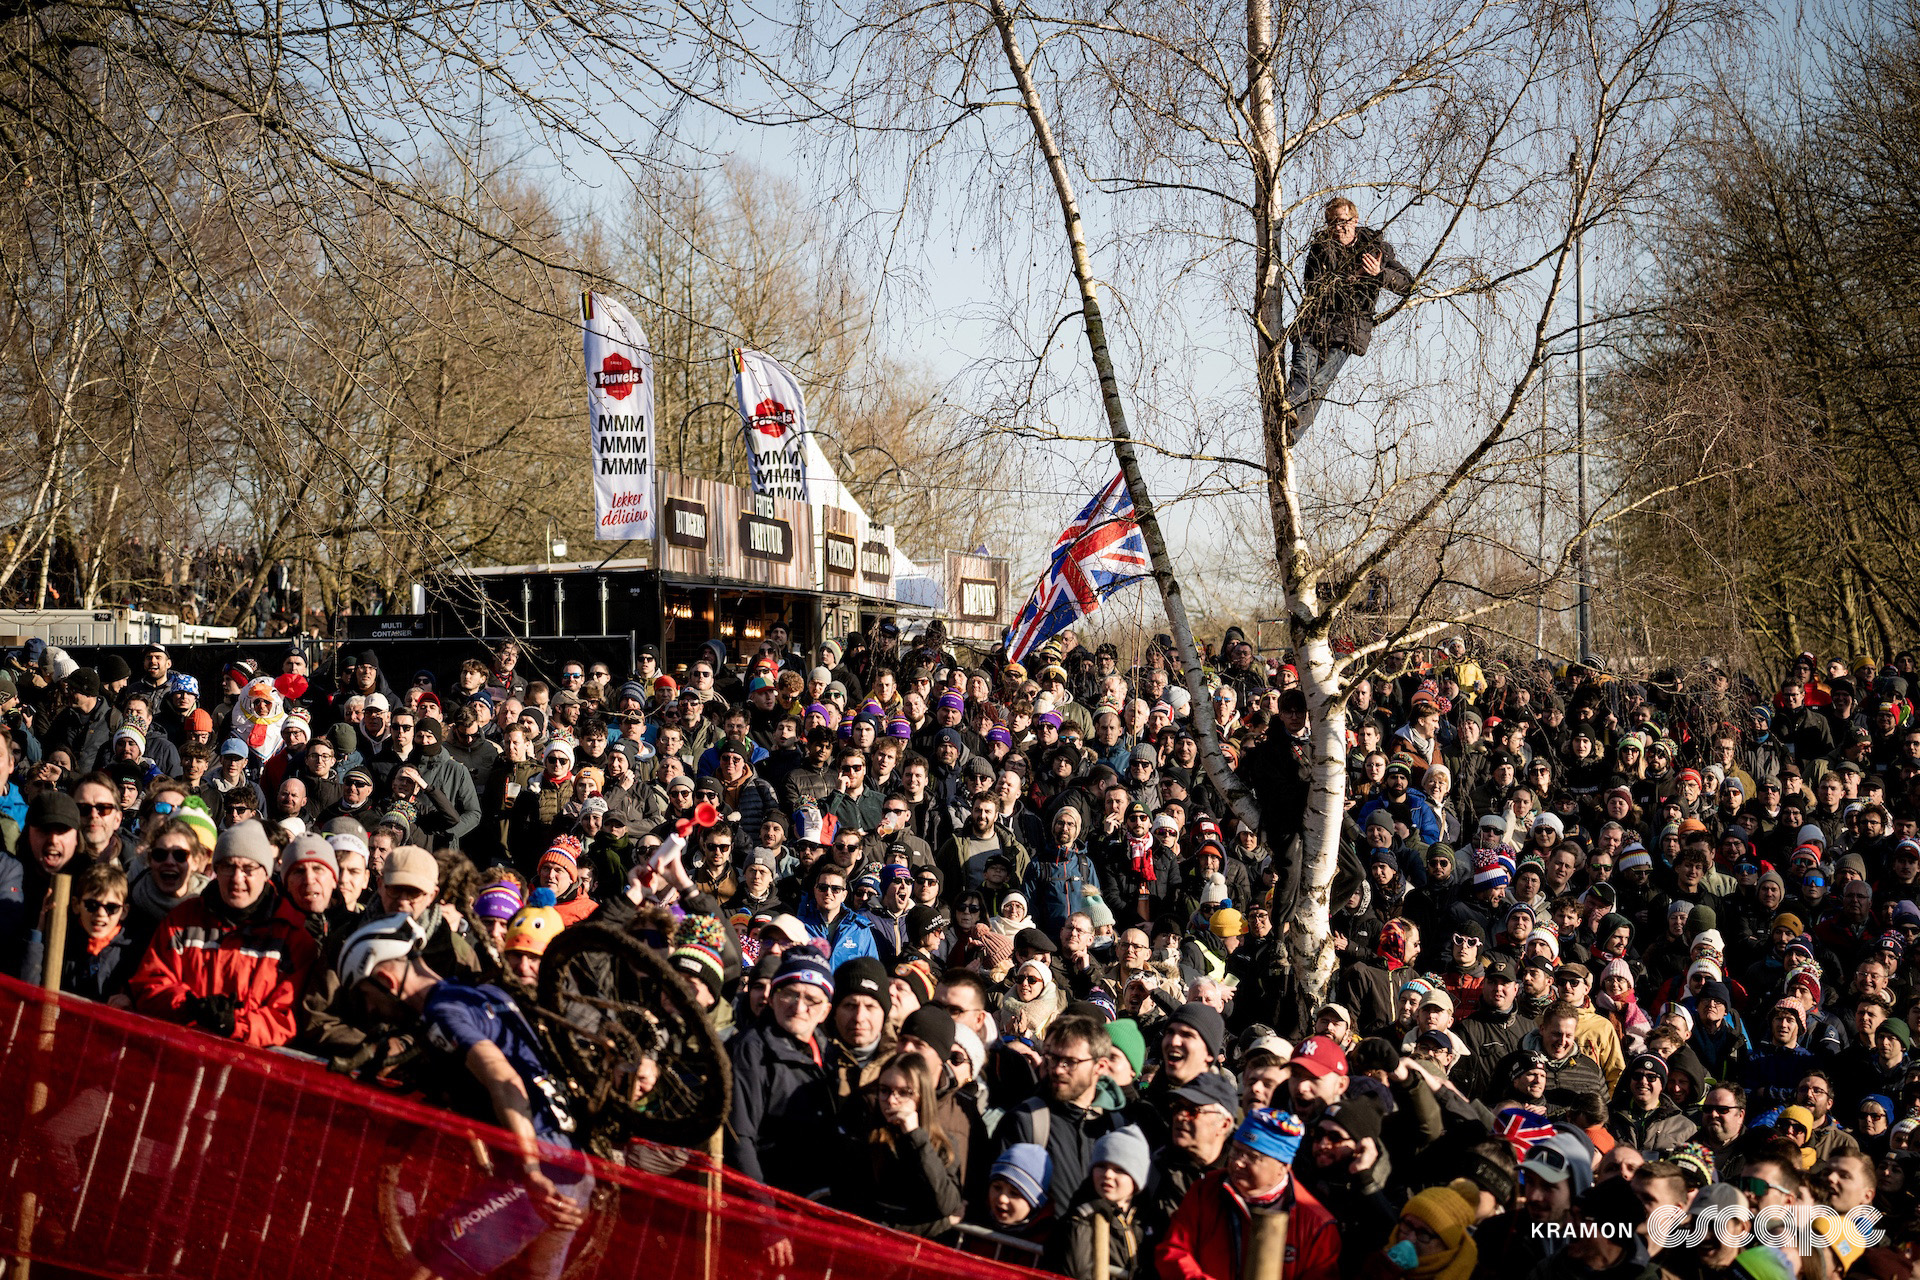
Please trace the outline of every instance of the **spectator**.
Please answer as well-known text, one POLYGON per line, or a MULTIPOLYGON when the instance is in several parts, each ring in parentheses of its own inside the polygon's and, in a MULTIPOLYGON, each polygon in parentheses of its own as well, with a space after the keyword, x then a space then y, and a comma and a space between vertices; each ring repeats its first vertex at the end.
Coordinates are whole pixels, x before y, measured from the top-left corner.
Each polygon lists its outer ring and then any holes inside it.
POLYGON ((1207 1174, 1186 1195, 1155 1255, 1161 1280, 1236 1280, 1259 1215, 1287 1213, 1286 1253, 1291 1262, 1289 1275, 1297 1280, 1331 1280, 1337 1276, 1341 1246, 1339 1228, 1325 1208, 1290 1175, 1305 1129, 1301 1121, 1287 1112, 1264 1108, 1250 1112, 1235 1133, 1227 1167, 1207 1174))
POLYGON ((295 1033, 295 1004, 316 958, 316 948, 304 929, 290 923, 279 911, 280 898, 270 880, 277 856, 258 821, 248 820, 223 832, 213 852, 214 885, 167 916, 129 985, 136 1007, 142 1012, 256 1046, 284 1045, 295 1033))

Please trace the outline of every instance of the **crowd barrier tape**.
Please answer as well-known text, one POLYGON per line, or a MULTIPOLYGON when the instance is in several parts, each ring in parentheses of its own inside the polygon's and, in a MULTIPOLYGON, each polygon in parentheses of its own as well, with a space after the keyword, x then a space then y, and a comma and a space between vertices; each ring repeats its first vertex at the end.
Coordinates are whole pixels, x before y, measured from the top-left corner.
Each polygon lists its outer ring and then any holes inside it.
MULTIPOLYGON (((252 1048, 85 1000, 50 998, 39 989, 0 976, 0 1191, 0 1254, 113 1280, 176 1276, 198 1280, 311 1280, 412 1275, 411 1242, 456 1204, 484 1191, 492 1166, 511 1171, 520 1166, 505 1132, 366 1086, 308 1061, 252 1048)), ((651 1280, 937 1280, 1030 1280, 1035 1273, 889 1230, 713 1167, 702 1152, 636 1145, 624 1165, 572 1156, 595 1180, 589 1218, 571 1242, 565 1280, 630 1277, 651 1280)))

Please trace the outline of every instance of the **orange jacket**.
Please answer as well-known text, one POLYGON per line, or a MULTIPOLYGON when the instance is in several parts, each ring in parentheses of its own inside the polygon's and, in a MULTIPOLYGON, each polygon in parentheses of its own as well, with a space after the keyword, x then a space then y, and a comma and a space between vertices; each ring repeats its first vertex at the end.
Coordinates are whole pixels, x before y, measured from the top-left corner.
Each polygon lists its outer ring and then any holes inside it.
MULTIPOLYGON (((1246 1239, 1253 1212, 1242 1196, 1227 1182, 1224 1168, 1207 1174, 1188 1191, 1171 1221, 1165 1238, 1156 1249, 1155 1260, 1160 1280, 1239 1280, 1246 1239)), ((1284 1268, 1285 1280, 1338 1280, 1341 1245, 1339 1230, 1330 1212, 1296 1179, 1291 1177, 1278 1205, 1289 1213, 1284 1268)))
POLYGON ((304 928, 291 923, 277 909, 277 893, 270 887, 263 892, 276 900, 246 913, 246 921, 236 924, 230 911, 208 907, 208 896, 220 893, 218 884, 209 885, 202 896, 178 906, 162 922, 128 987, 139 1011, 181 1024, 193 1022, 188 1002, 211 995, 231 996, 235 1004, 234 1039, 260 1048, 284 1044, 295 1035, 295 1009, 318 951, 304 928))

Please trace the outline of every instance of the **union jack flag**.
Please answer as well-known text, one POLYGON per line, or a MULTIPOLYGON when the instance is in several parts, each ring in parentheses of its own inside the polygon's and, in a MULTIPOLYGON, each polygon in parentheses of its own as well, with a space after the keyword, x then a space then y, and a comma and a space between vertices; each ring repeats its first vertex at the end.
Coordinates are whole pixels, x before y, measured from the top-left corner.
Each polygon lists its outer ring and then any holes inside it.
POLYGON ((1087 618, 1107 596, 1151 574, 1149 556, 1123 476, 1117 475, 1058 536, 1047 568, 1006 635, 1009 660, 1018 661, 1058 632, 1087 618))
POLYGON ((1520 1108, 1505 1108, 1498 1112, 1496 1133, 1508 1142, 1517 1161, 1523 1160, 1532 1145, 1554 1135, 1554 1126, 1546 1117, 1520 1108))

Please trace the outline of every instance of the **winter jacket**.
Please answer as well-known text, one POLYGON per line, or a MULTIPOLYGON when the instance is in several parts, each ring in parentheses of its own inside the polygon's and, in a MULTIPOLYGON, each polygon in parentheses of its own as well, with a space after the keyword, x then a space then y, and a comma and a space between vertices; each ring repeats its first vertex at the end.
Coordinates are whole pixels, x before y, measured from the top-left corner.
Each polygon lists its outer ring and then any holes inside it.
POLYGON ((295 1007, 316 958, 316 947, 308 932, 278 914, 278 893, 269 885, 250 908, 236 912, 223 903, 218 882, 167 916, 128 985, 138 1011, 170 1021, 217 1030, 223 1021, 218 1008, 209 1008, 210 997, 231 1001, 231 1038, 260 1048, 287 1043, 295 1033, 295 1007))
MULTIPOLYGON (((1383 794, 1374 796, 1359 807, 1353 819, 1363 826, 1372 812, 1385 808, 1394 818, 1405 819, 1424 844, 1431 845, 1441 839, 1441 822, 1427 796, 1417 788, 1410 788, 1399 801, 1391 801, 1383 794)), ((1419 864, 1417 882, 1424 885, 1425 875, 1424 864, 1419 864)))
POLYGON ((1124 1210, 1089 1191, 1052 1230, 1039 1269, 1076 1280, 1095 1280, 1094 1217, 1103 1216, 1108 1220, 1108 1280, 1134 1280, 1142 1264, 1143 1235, 1134 1204, 1124 1210))
MULTIPOLYGON (((1597 1096, 1603 1108, 1611 1092, 1599 1064, 1587 1054, 1576 1050, 1570 1058, 1559 1062, 1549 1061, 1546 1097, 1549 1116, 1558 1116, 1590 1095, 1597 1096)), ((1512 1061, 1504 1061, 1495 1073, 1496 1084, 1512 1079, 1512 1061)), ((1536 1050, 1541 1049, 1539 1034, 1535 1032, 1523 1038, 1522 1048, 1536 1050)))
POLYGON ((1375 307, 1382 286, 1404 296, 1413 290, 1413 276, 1399 263, 1393 249, 1377 229, 1361 228, 1350 245, 1342 245, 1326 232, 1317 233, 1308 250, 1301 304, 1289 332, 1296 342, 1306 342, 1322 352, 1338 348, 1359 356, 1366 355, 1376 322, 1375 307), (1367 253, 1379 256, 1381 265, 1378 275, 1367 275, 1361 260, 1367 253))
POLYGON ((1692 1139, 1698 1128, 1695 1122, 1680 1111, 1669 1098, 1663 1096, 1651 1112, 1643 1113, 1633 1108, 1619 1108, 1612 1111, 1606 1123, 1607 1131, 1622 1144, 1635 1148, 1651 1160, 1692 1139))
POLYGON ((843 1139, 837 1158, 831 1161, 832 1185, 829 1204, 909 1235, 937 1237, 950 1230, 950 1220, 965 1210, 954 1168, 942 1157, 924 1126, 904 1134, 894 1134, 892 1145, 855 1138, 843 1139))
POLYGON ((1799 1080, 1820 1063, 1804 1045, 1788 1049, 1769 1043, 1756 1047, 1745 1069, 1743 1082, 1753 1099, 1748 1106, 1748 1114, 1756 1114, 1770 1107, 1793 1103, 1799 1080))
MULTIPOLYGON (((444 834, 446 843, 455 848, 480 825, 481 810, 472 777, 465 766, 444 748, 432 755, 417 750, 411 763, 430 787, 444 797, 453 815, 450 825, 434 834, 444 834)), ((427 813, 423 805, 422 817, 427 813)))
POLYGON ((110 742, 113 735, 124 723, 121 715, 104 696, 98 700, 92 712, 83 714, 77 706, 70 706, 61 711, 48 730, 43 743, 44 751, 48 754, 61 749, 66 749, 77 770, 90 768, 110 742))
POLYGON ((1136 1190, 1134 1204, 1140 1211, 1142 1225, 1149 1238, 1156 1241, 1164 1237, 1174 1215, 1192 1187, 1209 1172, 1223 1168, 1228 1148, 1223 1146, 1220 1156, 1211 1164, 1202 1166, 1190 1152, 1170 1144, 1155 1149, 1151 1163, 1148 1187, 1136 1190))
POLYGON ((1051 937, 1058 937, 1072 914, 1083 911, 1089 894, 1099 897, 1101 889, 1098 874, 1083 846, 1063 850, 1053 849, 1035 855, 1028 864, 1022 886, 1035 927, 1051 937))
POLYGON ((736 845, 752 846, 758 844, 760 828, 766 817, 777 815, 785 817, 778 794, 768 782, 758 776, 751 776, 743 780, 736 794, 727 794, 722 783, 724 807, 739 815, 734 827, 736 845))
POLYGON ((827 940, 830 944, 828 962, 829 968, 836 970, 847 961, 862 956, 879 957, 878 947, 874 939, 871 925, 863 913, 844 908, 830 927, 823 919, 813 896, 809 895, 799 910, 797 918, 811 937, 827 940))
MULTIPOLYGON (((127 928, 121 926, 99 951, 91 949, 87 938, 76 930, 69 930, 62 968, 61 993, 102 1002, 115 995, 125 994, 131 976, 143 958, 145 948, 132 936, 127 928)), ((36 929, 29 937, 25 959, 20 976, 23 981, 36 986, 42 984, 44 972, 44 938, 36 929)))
POLYGON ((829 1163, 819 1159, 829 1136, 824 1046, 817 1032, 810 1042, 797 1041, 769 1018, 736 1034, 728 1045, 733 1071, 732 1102, 726 1136, 726 1162, 754 1180, 803 1195, 817 1189, 831 1173, 829 1163))
POLYGON ((1470 1053, 1461 1059, 1450 1074, 1453 1080, 1468 1097, 1483 1098, 1489 1088, 1506 1086, 1506 1080, 1495 1081, 1491 1073, 1495 1065, 1520 1046, 1525 1037, 1539 1029, 1537 1022, 1514 1009, 1501 1013, 1483 1006, 1453 1027, 1467 1043, 1470 1053))
POLYGON ((1292 1177, 1274 1205, 1256 1211, 1226 1180, 1225 1170, 1208 1173, 1186 1196, 1154 1254, 1159 1280, 1239 1280, 1254 1213, 1286 1212, 1289 1216, 1285 1251, 1287 1280, 1337 1280, 1341 1246, 1340 1231, 1331 1214, 1292 1177))

